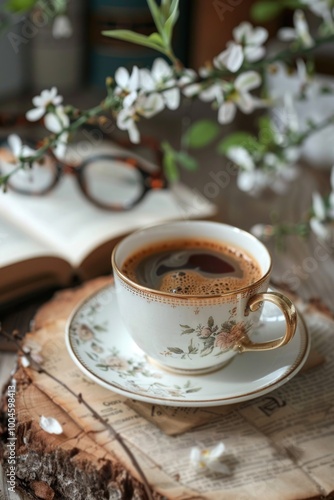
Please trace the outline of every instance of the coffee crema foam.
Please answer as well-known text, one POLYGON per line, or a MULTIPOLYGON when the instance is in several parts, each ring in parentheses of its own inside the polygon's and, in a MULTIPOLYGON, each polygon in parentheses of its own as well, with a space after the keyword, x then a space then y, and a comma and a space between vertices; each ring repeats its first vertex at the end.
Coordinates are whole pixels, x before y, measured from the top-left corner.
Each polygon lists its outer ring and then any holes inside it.
POLYGON ((123 265, 121 270, 128 278, 140 285, 163 292, 190 295, 212 296, 219 295, 243 288, 257 281, 261 276, 261 268, 254 258, 249 256, 245 250, 218 241, 206 240, 197 240, 193 238, 161 242, 146 247, 130 256, 123 265))

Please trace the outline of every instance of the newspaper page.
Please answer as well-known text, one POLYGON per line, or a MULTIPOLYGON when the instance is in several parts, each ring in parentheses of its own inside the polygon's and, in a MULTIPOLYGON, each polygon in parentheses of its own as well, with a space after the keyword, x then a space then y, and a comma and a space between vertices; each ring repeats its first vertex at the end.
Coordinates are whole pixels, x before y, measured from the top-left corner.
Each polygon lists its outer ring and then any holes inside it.
MULTIPOLYGON (((42 347, 42 353, 45 368, 83 396, 113 427, 123 438, 134 453, 154 491, 174 500, 196 499, 259 500, 295 500, 328 494, 334 490, 334 356, 333 343, 334 321, 327 316, 305 309, 304 316, 311 334, 311 341, 319 356, 324 358, 324 363, 298 374, 286 384, 266 395, 237 405, 206 408, 161 408, 148 404, 139 404, 147 408, 147 419, 137 410, 139 403, 129 403, 127 399, 104 388, 87 379, 73 363, 66 349, 64 339, 66 311, 44 331, 42 327, 28 336, 28 342, 33 341, 42 347), (189 458, 192 447, 208 448, 222 441, 227 448, 223 460, 230 471, 226 474, 200 472, 191 465, 189 458), (165 410, 168 433, 164 431, 164 425, 155 425, 165 410), (175 436, 171 435, 175 423, 175 436), (186 419, 187 427, 181 424, 186 419)), ((90 434, 98 445, 115 455, 131 474, 137 476, 131 462, 114 438, 92 417, 84 406, 61 386, 47 376, 27 368, 33 383, 69 414, 79 427, 90 434)))

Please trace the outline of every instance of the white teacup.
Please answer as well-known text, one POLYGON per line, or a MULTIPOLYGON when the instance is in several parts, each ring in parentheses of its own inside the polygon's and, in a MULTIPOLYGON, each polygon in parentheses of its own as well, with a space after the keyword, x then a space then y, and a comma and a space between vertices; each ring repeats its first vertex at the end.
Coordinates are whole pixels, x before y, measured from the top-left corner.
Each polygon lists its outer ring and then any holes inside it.
POLYGON ((112 255, 112 264, 120 313, 125 325, 133 339, 149 358, 167 369, 186 374, 200 374, 218 369, 239 353, 246 351, 263 351, 278 348, 288 343, 294 335, 297 324, 297 315, 294 305, 285 295, 271 291, 267 292, 271 270, 271 257, 265 246, 256 238, 247 232, 225 224, 206 221, 179 221, 166 223, 138 230, 123 239, 115 248, 112 255), (134 255, 142 252, 150 254, 148 250, 162 243, 169 243, 182 240, 211 241, 241 250, 241 255, 237 259, 249 258, 258 268, 258 275, 255 281, 232 290, 212 295, 179 293, 177 288, 172 291, 164 291, 146 286, 124 272, 124 265, 134 255), (251 341, 252 333, 258 324, 264 300, 275 303, 284 314, 286 323, 286 333, 280 338, 259 343, 251 341))

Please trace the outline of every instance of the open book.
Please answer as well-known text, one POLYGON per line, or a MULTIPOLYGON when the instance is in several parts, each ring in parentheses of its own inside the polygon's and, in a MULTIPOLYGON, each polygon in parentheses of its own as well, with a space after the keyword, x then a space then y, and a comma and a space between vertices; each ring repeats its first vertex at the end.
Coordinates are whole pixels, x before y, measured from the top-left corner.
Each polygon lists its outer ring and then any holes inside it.
MULTIPOLYGON (((181 184, 175 185, 169 189, 150 191, 144 199, 134 209, 123 212, 110 212, 98 208, 86 200, 71 176, 63 176, 56 188, 46 196, 27 196, 10 191, 0 194, 0 304, 7 303, 43 289, 70 285, 74 277, 81 281, 92 277, 111 272, 110 256, 113 247, 118 240, 136 228, 166 220, 190 218, 212 218, 215 213, 215 207, 196 191, 181 184)), ((99 152, 115 152, 115 148, 108 143, 104 143, 99 146, 99 152)), ((147 168, 155 168, 146 160, 147 168)))

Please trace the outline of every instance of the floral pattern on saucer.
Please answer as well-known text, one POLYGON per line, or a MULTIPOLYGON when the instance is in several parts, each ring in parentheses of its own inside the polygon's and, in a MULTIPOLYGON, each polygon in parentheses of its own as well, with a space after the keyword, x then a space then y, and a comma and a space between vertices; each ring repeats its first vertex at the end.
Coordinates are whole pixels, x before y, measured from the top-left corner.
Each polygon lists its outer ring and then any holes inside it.
POLYGON ((123 382, 118 384, 119 387, 125 387, 130 390, 144 394, 150 394, 164 397, 185 398, 187 394, 198 392, 202 389, 200 385, 196 384, 189 380, 185 380, 183 384, 177 384, 171 385, 164 382, 164 375, 161 371, 152 369, 151 365, 149 365, 144 354, 136 356, 125 356, 119 349, 114 346, 105 347, 103 339, 104 334, 108 332, 106 321, 99 321, 99 317, 102 305, 97 302, 87 308, 83 308, 82 312, 70 327, 70 332, 75 352, 83 354, 91 360, 92 366, 97 373, 113 372, 123 382))

